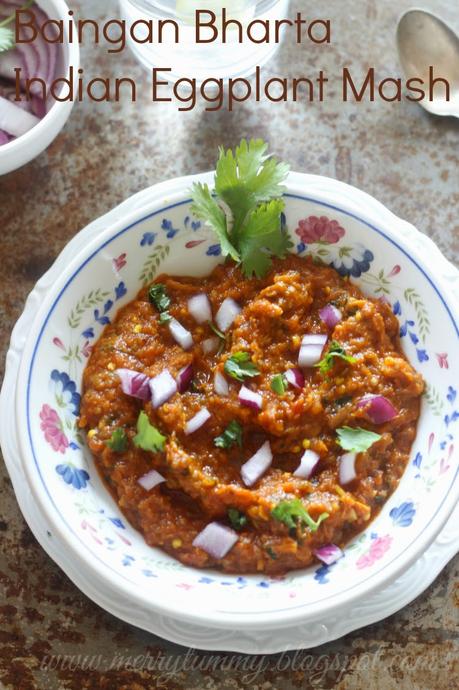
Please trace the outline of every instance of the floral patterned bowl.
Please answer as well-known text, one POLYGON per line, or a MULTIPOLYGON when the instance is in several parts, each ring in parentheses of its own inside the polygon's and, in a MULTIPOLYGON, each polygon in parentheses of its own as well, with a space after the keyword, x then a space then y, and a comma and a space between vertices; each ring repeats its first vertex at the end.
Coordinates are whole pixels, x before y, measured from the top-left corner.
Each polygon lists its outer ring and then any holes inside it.
MULTIPOLYGON (((89 226, 75 237, 34 290, 13 335, 7 370, 13 370, 13 358, 21 358, 16 388, 15 411, 17 452, 4 452, 12 469, 22 473, 24 482, 14 481, 20 505, 32 499, 47 525, 48 551, 77 584, 113 612, 146 628, 153 613, 219 628, 260 630, 319 619, 388 584, 409 567, 434 540, 458 501, 459 398, 456 391, 459 380, 459 272, 444 258, 430 240, 361 191, 329 179, 292 173, 288 182, 285 221, 299 255, 313 254, 354 280, 365 292, 389 299, 399 320, 404 351, 428 382, 421 417, 409 464, 398 488, 373 523, 346 548, 345 557, 332 566, 317 566, 274 579, 261 576, 235 576, 185 567, 161 551, 147 546, 140 534, 130 526, 103 485, 77 426, 82 372, 94 342, 122 305, 134 297, 142 283, 152 280, 158 272, 205 275, 221 260, 220 248, 212 234, 191 216, 188 191, 194 178, 183 178, 153 187, 89 226)), ((2 393, 0 419, 3 450, 11 443, 11 430, 4 421, 12 402, 5 385, 2 393)), ((211 175, 198 177, 211 182, 211 175)))

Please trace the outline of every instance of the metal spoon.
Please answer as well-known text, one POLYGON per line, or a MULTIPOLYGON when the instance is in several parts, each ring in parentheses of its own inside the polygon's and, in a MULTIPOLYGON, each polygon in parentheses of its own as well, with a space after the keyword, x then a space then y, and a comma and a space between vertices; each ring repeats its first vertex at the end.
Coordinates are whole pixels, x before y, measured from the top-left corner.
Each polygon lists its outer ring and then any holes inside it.
POLYGON ((426 98, 419 102, 427 111, 437 115, 459 117, 459 37, 446 23, 432 13, 418 9, 412 9, 405 13, 400 19, 397 30, 397 44, 400 60, 407 79, 416 77, 424 80, 428 85, 430 68, 434 67, 435 77, 441 77, 448 80, 451 87, 450 100, 440 96, 432 99, 426 98))

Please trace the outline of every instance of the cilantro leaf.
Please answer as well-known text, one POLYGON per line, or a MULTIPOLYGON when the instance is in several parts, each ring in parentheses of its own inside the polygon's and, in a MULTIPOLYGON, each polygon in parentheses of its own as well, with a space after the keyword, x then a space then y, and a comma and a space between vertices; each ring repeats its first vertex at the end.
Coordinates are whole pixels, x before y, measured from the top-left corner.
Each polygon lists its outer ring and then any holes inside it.
POLYGON ((237 443, 238 447, 242 447, 242 428, 239 422, 233 420, 227 427, 225 431, 219 436, 214 439, 214 446, 221 448, 228 449, 237 443))
POLYGON ((16 11, 25 10, 32 6, 35 0, 27 0, 21 7, 13 7, 14 11, 0 22, 0 53, 12 49, 15 45, 15 34, 13 30, 6 27, 16 19, 16 11))
POLYGON ((4 26, 0 27, 0 53, 12 49, 15 45, 15 37, 14 32, 10 29, 4 26))
POLYGON ((231 523, 232 527, 236 530, 241 530, 247 523, 247 518, 244 513, 238 510, 233 508, 229 508, 227 512, 228 513, 228 517, 231 523))
POLYGON ((381 435, 361 428, 352 428, 347 426, 336 430, 338 437, 337 442, 344 450, 358 453, 367 451, 375 442, 381 439, 381 435))
POLYGON ((213 197, 209 189, 207 184, 194 183, 192 190, 193 203, 191 207, 192 213, 198 218, 206 222, 215 232, 220 243, 223 256, 231 256, 232 259, 238 262, 240 258, 238 251, 233 245, 230 240, 228 232, 226 215, 213 197))
POLYGON ((301 500, 296 498, 291 500, 282 501, 271 511, 271 515, 278 521, 283 523, 290 529, 296 529, 297 525, 306 524, 312 532, 316 532, 323 521, 329 517, 329 514, 325 512, 320 515, 316 522, 315 522, 308 512, 301 500))
POLYGON ((244 274, 250 278, 253 274, 260 278, 271 268, 273 256, 283 258, 292 245, 282 227, 281 216, 285 206, 282 196, 285 190, 282 184, 289 171, 288 166, 267 155, 267 143, 260 140, 242 141, 235 151, 220 148, 215 178, 215 198, 207 185, 196 183, 192 189, 193 204, 192 212, 211 226, 220 241, 223 255, 228 256, 241 263, 244 274), (229 208, 231 222, 217 201, 229 208))
POLYGON ((164 450, 166 437, 161 434, 157 428, 150 424, 149 419, 146 413, 143 410, 139 415, 137 423, 137 434, 133 440, 135 446, 144 450, 154 452, 160 452, 164 450))
POLYGON ((285 189, 281 184, 285 179, 290 169, 287 165, 267 156, 268 145, 261 139, 248 141, 243 139, 233 155, 232 150, 225 151, 221 146, 219 150, 219 158, 216 169, 215 190, 218 196, 225 201, 231 210, 234 223, 232 231, 237 239, 240 235, 242 227, 250 211, 254 210, 259 203, 281 197, 285 189))
POLYGON ((250 215, 239 242, 239 247, 241 255, 243 272, 249 278, 253 273, 260 279, 272 266, 272 256, 284 258, 288 252, 291 243, 287 234, 281 227, 281 214, 285 207, 285 202, 281 199, 277 199, 257 207, 250 215))
POLYGON ((167 312, 171 304, 171 300, 167 292, 165 285, 161 283, 156 283, 150 287, 148 295, 150 301, 156 308, 160 313, 167 312))
POLYGON ((172 317, 168 311, 163 311, 165 312, 161 312, 159 320, 160 324, 164 324, 170 322, 172 319, 172 317))
POLYGON ((347 355, 345 350, 341 344, 337 341, 332 341, 327 352, 321 361, 314 366, 319 369, 319 370, 322 375, 326 374, 332 369, 336 358, 342 359, 348 363, 354 363, 357 361, 353 356, 347 355))
POLYGON ((125 430, 121 428, 116 428, 113 432, 110 439, 106 443, 107 447, 116 452, 125 452, 128 447, 128 439, 125 430))
POLYGON ((271 390, 279 395, 284 395, 286 391, 287 387, 287 382, 283 374, 277 374, 272 378, 271 383, 271 390))
POLYGON ((260 372, 256 365, 251 360, 250 354, 245 352, 235 352, 230 358, 226 360, 224 367, 224 371, 230 376, 238 381, 243 382, 245 378, 249 378, 256 377, 260 372))

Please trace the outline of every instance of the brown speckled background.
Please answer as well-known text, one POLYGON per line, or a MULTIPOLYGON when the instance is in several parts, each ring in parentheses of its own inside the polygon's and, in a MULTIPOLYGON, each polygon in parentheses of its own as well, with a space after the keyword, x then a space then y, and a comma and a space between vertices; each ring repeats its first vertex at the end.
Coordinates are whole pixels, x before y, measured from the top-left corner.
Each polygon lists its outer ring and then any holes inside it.
MULTIPOLYGON (((246 104, 229 113, 178 113, 175 105, 151 104, 146 97, 136 104, 77 104, 69 124, 47 152, 21 170, 0 179, 0 344, 3 361, 13 325, 20 314, 27 294, 69 239, 83 226, 135 192, 162 179, 208 169, 214 162, 217 144, 234 145, 242 135, 263 136, 297 170, 328 175, 353 184, 378 197, 389 208, 431 236, 450 260, 459 262, 459 120, 432 118, 412 104, 341 104, 337 81, 333 82, 326 104, 246 104)), ((292 655, 288 670, 278 672, 278 657, 251 658, 253 673, 227 672, 221 662, 212 673, 198 669, 208 655, 196 652, 196 671, 183 671, 183 656, 187 651, 118 621, 85 598, 38 546, 19 512, 4 465, 0 469, 0 687, 4 690, 79 690, 84 689, 133 690, 156 688, 183 690, 255 688, 259 690, 306 688, 326 688, 378 690, 452 690, 459 686, 459 560, 454 560, 427 591, 404 610, 386 620, 301 656, 292 655), (138 670, 132 664, 136 656, 149 653, 177 670, 138 670), (43 668, 42 660, 53 653, 77 655, 70 668, 43 668), (107 670, 115 653, 125 657, 118 671, 107 670), (93 670, 84 670, 86 666, 94 656, 93 670)), ((374 64, 381 78, 398 72, 393 33, 399 13, 410 6, 409 0, 330 0, 318 4, 292 0, 293 7, 333 18, 333 46, 327 47, 286 44, 264 73, 305 77, 323 67, 332 79, 346 63, 358 72, 374 64)), ((81 52, 86 74, 133 75, 140 80, 142 72, 128 53, 114 56, 87 44, 81 52)), ((423 5, 447 18, 459 32, 459 6, 450 0, 428 0, 423 5)), ((115 11, 115 2, 81 0, 70 5, 100 19, 115 11)))

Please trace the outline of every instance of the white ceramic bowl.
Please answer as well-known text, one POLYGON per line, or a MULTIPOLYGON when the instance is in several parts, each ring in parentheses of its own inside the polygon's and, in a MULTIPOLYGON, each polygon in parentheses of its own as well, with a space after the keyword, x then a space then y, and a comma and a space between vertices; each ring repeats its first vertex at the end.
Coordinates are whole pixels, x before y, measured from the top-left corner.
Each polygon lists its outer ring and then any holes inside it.
MULTIPOLYGON (((16 170, 32 160, 45 150, 56 137, 64 126, 73 108, 74 101, 66 102, 60 102, 56 101, 45 116, 36 126, 20 137, 0 147, 0 175, 16 170)), ((79 68, 80 53, 78 42, 70 44, 68 41, 62 45, 59 44, 61 59, 61 65, 58 64, 58 73, 69 76, 69 67, 73 65, 75 74, 79 68)), ((69 18, 68 14, 69 8, 63 0, 37 0, 40 6, 52 19, 62 19, 66 21, 64 27, 68 25, 69 18)), ((66 38, 68 33, 66 29, 66 38)))
MULTIPOLYGON (((93 461, 75 427, 81 378, 92 341, 100 335, 104 323, 137 293, 144 277, 149 280, 159 271, 198 275, 207 274, 220 259, 214 236, 191 217, 188 191, 194 178, 183 178, 154 186, 139 202, 136 197, 85 229, 67 247, 30 296, 24 316, 13 335, 8 365, 22 352, 15 398, 15 430, 5 422, 13 401, 6 386, 2 392, 0 415, 2 446, 6 448, 13 439, 20 449, 13 461, 26 479, 14 484, 21 505, 33 501, 47 525, 50 553, 69 575, 98 601, 112 601, 114 613, 144 626, 155 613, 216 628, 260 631, 312 621, 340 611, 393 581, 415 561, 434 540, 458 501, 459 489, 457 446, 459 439, 458 357, 459 273, 428 239, 363 192, 326 178, 291 173, 286 198, 286 220, 298 253, 312 252, 348 275, 369 294, 385 295, 400 318, 403 347, 411 361, 422 373, 428 385, 411 458, 398 488, 373 523, 347 547, 344 558, 331 567, 317 566, 274 579, 256 575, 240 577, 185 567, 161 551, 147 546, 141 535, 128 524, 98 477, 93 461)), ((198 177, 211 183, 211 175, 198 177)))

